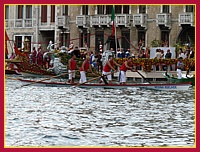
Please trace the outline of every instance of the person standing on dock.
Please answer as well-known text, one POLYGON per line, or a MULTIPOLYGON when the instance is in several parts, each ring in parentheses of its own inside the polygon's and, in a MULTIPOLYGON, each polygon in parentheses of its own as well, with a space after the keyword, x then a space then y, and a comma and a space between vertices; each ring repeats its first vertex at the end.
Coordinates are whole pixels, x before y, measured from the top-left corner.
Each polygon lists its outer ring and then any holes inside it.
POLYGON ((132 71, 133 71, 133 69, 130 64, 131 64, 132 60, 132 57, 128 57, 128 60, 124 62, 120 68, 119 76, 119 80, 120 84, 125 84, 126 82, 126 72, 128 69, 132 71))
POLYGON ((86 56, 86 58, 82 64, 82 66, 80 68, 80 78, 79 83, 83 83, 87 82, 86 73, 88 70, 89 69, 93 75, 95 75, 92 70, 92 67, 90 63, 90 57, 88 56, 86 56))
POLYGON ((178 79, 181 79, 182 77, 182 71, 184 67, 183 58, 181 57, 178 58, 177 67, 177 71, 178 79))
POLYGON ((68 83, 74 83, 75 75, 75 69, 78 69, 76 62, 75 58, 76 60, 76 55, 74 54, 73 53, 71 59, 69 59, 68 64, 68 70, 69 76, 68 83))
MULTIPOLYGON (((115 62, 113 58, 114 57, 110 55, 108 58, 108 60, 103 68, 103 73, 102 71, 103 76, 106 75, 110 85, 112 82, 112 74, 111 70, 115 71, 116 73, 115 67, 114 69, 114 65, 118 66, 119 68, 121 65, 115 62)), ((102 79, 101 79, 99 83, 102 83, 102 79)))

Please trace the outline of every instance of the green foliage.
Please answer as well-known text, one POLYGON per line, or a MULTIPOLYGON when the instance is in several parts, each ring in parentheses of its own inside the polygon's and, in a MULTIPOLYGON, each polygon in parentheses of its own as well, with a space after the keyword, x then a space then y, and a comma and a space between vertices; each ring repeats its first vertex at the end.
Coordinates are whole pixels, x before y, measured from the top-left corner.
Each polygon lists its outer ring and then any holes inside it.
POLYGON ((176 51, 177 53, 180 48, 184 48, 184 46, 181 41, 180 38, 174 46, 176 49, 176 51))
MULTIPOLYGON (((61 59, 61 63, 65 65, 69 64, 68 63, 68 61, 71 57, 71 56, 65 53, 61 53, 63 54, 60 54, 61 59)), ((80 67, 83 61, 82 59, 77 58, 75 59, 77 62, 78 67, 80 67)))
POLYGON ((162 42, 159 40, 154 39, 151 43, 151 46, 154 47, 161 47, 162 42))

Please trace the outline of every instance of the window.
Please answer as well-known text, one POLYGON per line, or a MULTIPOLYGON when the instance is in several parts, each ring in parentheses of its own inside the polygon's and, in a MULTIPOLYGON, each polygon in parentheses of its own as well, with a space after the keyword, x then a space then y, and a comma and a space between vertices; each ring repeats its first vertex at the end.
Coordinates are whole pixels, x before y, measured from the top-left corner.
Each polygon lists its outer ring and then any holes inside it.
POLYGON ((55 5, 51 5, 51 22, 55 22, 55 5))
POLYGON ((5 7, 5 19, 9 19, 9 6, 7 4, 5 7))
POLYGON ((90 34, 86 31, 88 30, 83 30, 81 34, 80 32, 79 46, 81 47, 85 47, 85 44, 87 44, 88 49, 90 46, 90 34))
POLYGON ((112 5, 107 5, 106 8, 106 14, 111 14, 112 12, 112 5))
POLYGON ((99 52, 99 45, 101 41, 101 44, 104 44, 104 32, 102 31, 96 31, 95 36, 95 51, 96 49, 95 54, 98 54, 99 52))
POLYGON ((161 31, 161 35, 162 47, 168 47, 169 45, 169 31, 161 31))
POLYGON ((30 18, 28 19, 32 18, 32 5, 26 5, 26 17, 27 19, 30 18))
POLYGON ((70 33, 61 32, 59 36, 60 38, 60 43, 61 41, 60 46, 69 46, 70 44, 70 33))
POLYGON ((120 5, 115 5, 115 14, 121 14, 122 6, 120 5))
POLYGON ((138 31, 138 47, 142 47, 140 46, 144 47, 145 45, 145 36, 146 32, 142 30, 140 31, 138 31))
POLYGON ((17 19, 23 19, 23 10, 24 6, 22 5, 18 5, 17 10, 17 19))
POLYGON ((130 31, 128 30, 126 31, 122 31, 122 39, 121 43, 123 43, 121 45, 125 52, 127 49, 130 49, 130 31))
POLYGON ((26 39, 30 41, 27 43, 26 42, 27 46, 27 49, 30 53, 31 51, 31 36, 24 36, 24 42, 26 39))
POLYGON ((97 14, 104 14, 104 10, 105 6, 103 5, 98 5, 97 8, 97 14))
POLYGON ((186 12, 194 12, 194 5, 186 5, 186 12))
MULTIPOLYGON (((129 14, 129 5, 115 5, 114 7, 115 11, 115 14, 129 14)), ((106 8, 106 14, 111 14, 112 12, 112 7, 114 6, 111 5, 107 5, 106 8)))
POLYGON ((139 13, 144 13, 142 14, 146 13, 146 5, 139 5, 139 13))
POLYGON ((15 36, 15 40, 17 48, 22 48, 22 36, 15 36))
POLYGON ((30 53, 31 49, 32 36, 15 36, 15 38, 14 36, 17 48, 23 48, 24 46, 24 42, 27 38, 29 41, 29 43, 27 45, 27 51, 28 49, 30 53))
POLYGON ((41 22, 47 22, 47 5, 42 5, 41 8, 41 22))
POLYGON ((68 5, 64 5, 66 6, 63 6, 63 14, 64 16, 68 16, 68 5))
POLYGON ((83 5, 82 8, 82 15, 88 15, 88 5, 83 5))
POLYGON ((123 14, 129 14, 129 5, 123 5, 123 14))
POLYGON ((169 5, 163 5, 162 8, 162 13, 169 13, 170 12, 169 9, 169 5))

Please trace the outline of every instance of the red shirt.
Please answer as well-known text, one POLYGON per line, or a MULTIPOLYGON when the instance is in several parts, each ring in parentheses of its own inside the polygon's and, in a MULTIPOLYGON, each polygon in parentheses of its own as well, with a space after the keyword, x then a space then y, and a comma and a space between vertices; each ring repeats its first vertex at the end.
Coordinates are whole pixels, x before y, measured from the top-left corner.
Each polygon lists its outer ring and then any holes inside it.
POLYGON ((120 70, 125 72, 129 69, 125 66, 125 64, 124 62, 120 68, 120 70))
POLYGON ((71 62, 71 69, 69 70, 75 70, 76 66, 76 61, 73 59, 72 58, 70 64, 71 62))
MULTIPOLYGON (((85 62, 84 69, 84 71, 87 71, 89 68, 89 64, 90 64, 88 60, 85 60, 83 63, 85 62)), ((83 71, 82 66, 80 67, 80 71, 83 71)))
POLYGON ((103 71, 106 72, 110 72, 111 70, 110 65, 109 67, 108 62, 110 62, 111 66, 114 66, 114 62, 112 61, 108 61, 104 67, 103 71))

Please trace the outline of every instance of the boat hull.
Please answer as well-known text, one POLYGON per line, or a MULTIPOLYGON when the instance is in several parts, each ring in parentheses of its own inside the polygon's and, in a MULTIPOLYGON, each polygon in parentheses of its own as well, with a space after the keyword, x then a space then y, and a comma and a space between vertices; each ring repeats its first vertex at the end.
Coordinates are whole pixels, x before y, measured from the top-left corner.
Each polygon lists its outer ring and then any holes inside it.
POLYGON ((124 89, 133 87, 149 89, 158 90, 188 90, 191 86, 191 84, 189 83, 169 84, 171 83, 165 84, 151 84, 147 83, 135 84, 128 84, 124 85, 116 84, 106 84, 108 85, 102 84, 93 84, 95 83, 82 84, 74 83, 76 84, 71 84, 64 82, 38 82, 30 80, 18 79, 21 81, 27 85, 27 84, 39 86, 48 87, 72 87, 89 88, 97 88, 114 89, 124 89))
POLYGON ((13 74, 20 75, 20 73, 16 70, 11 70, 5 69, 5 74, 13 74))
POLYGON ((192 77, 184 78, 184 77, 180 79, 177 78, 168 73, 163 73, 163 75, 166 79, 167 78, 170 83, 191 83, 194 87, 195 83, 195 77, 194 76, 192 77))

